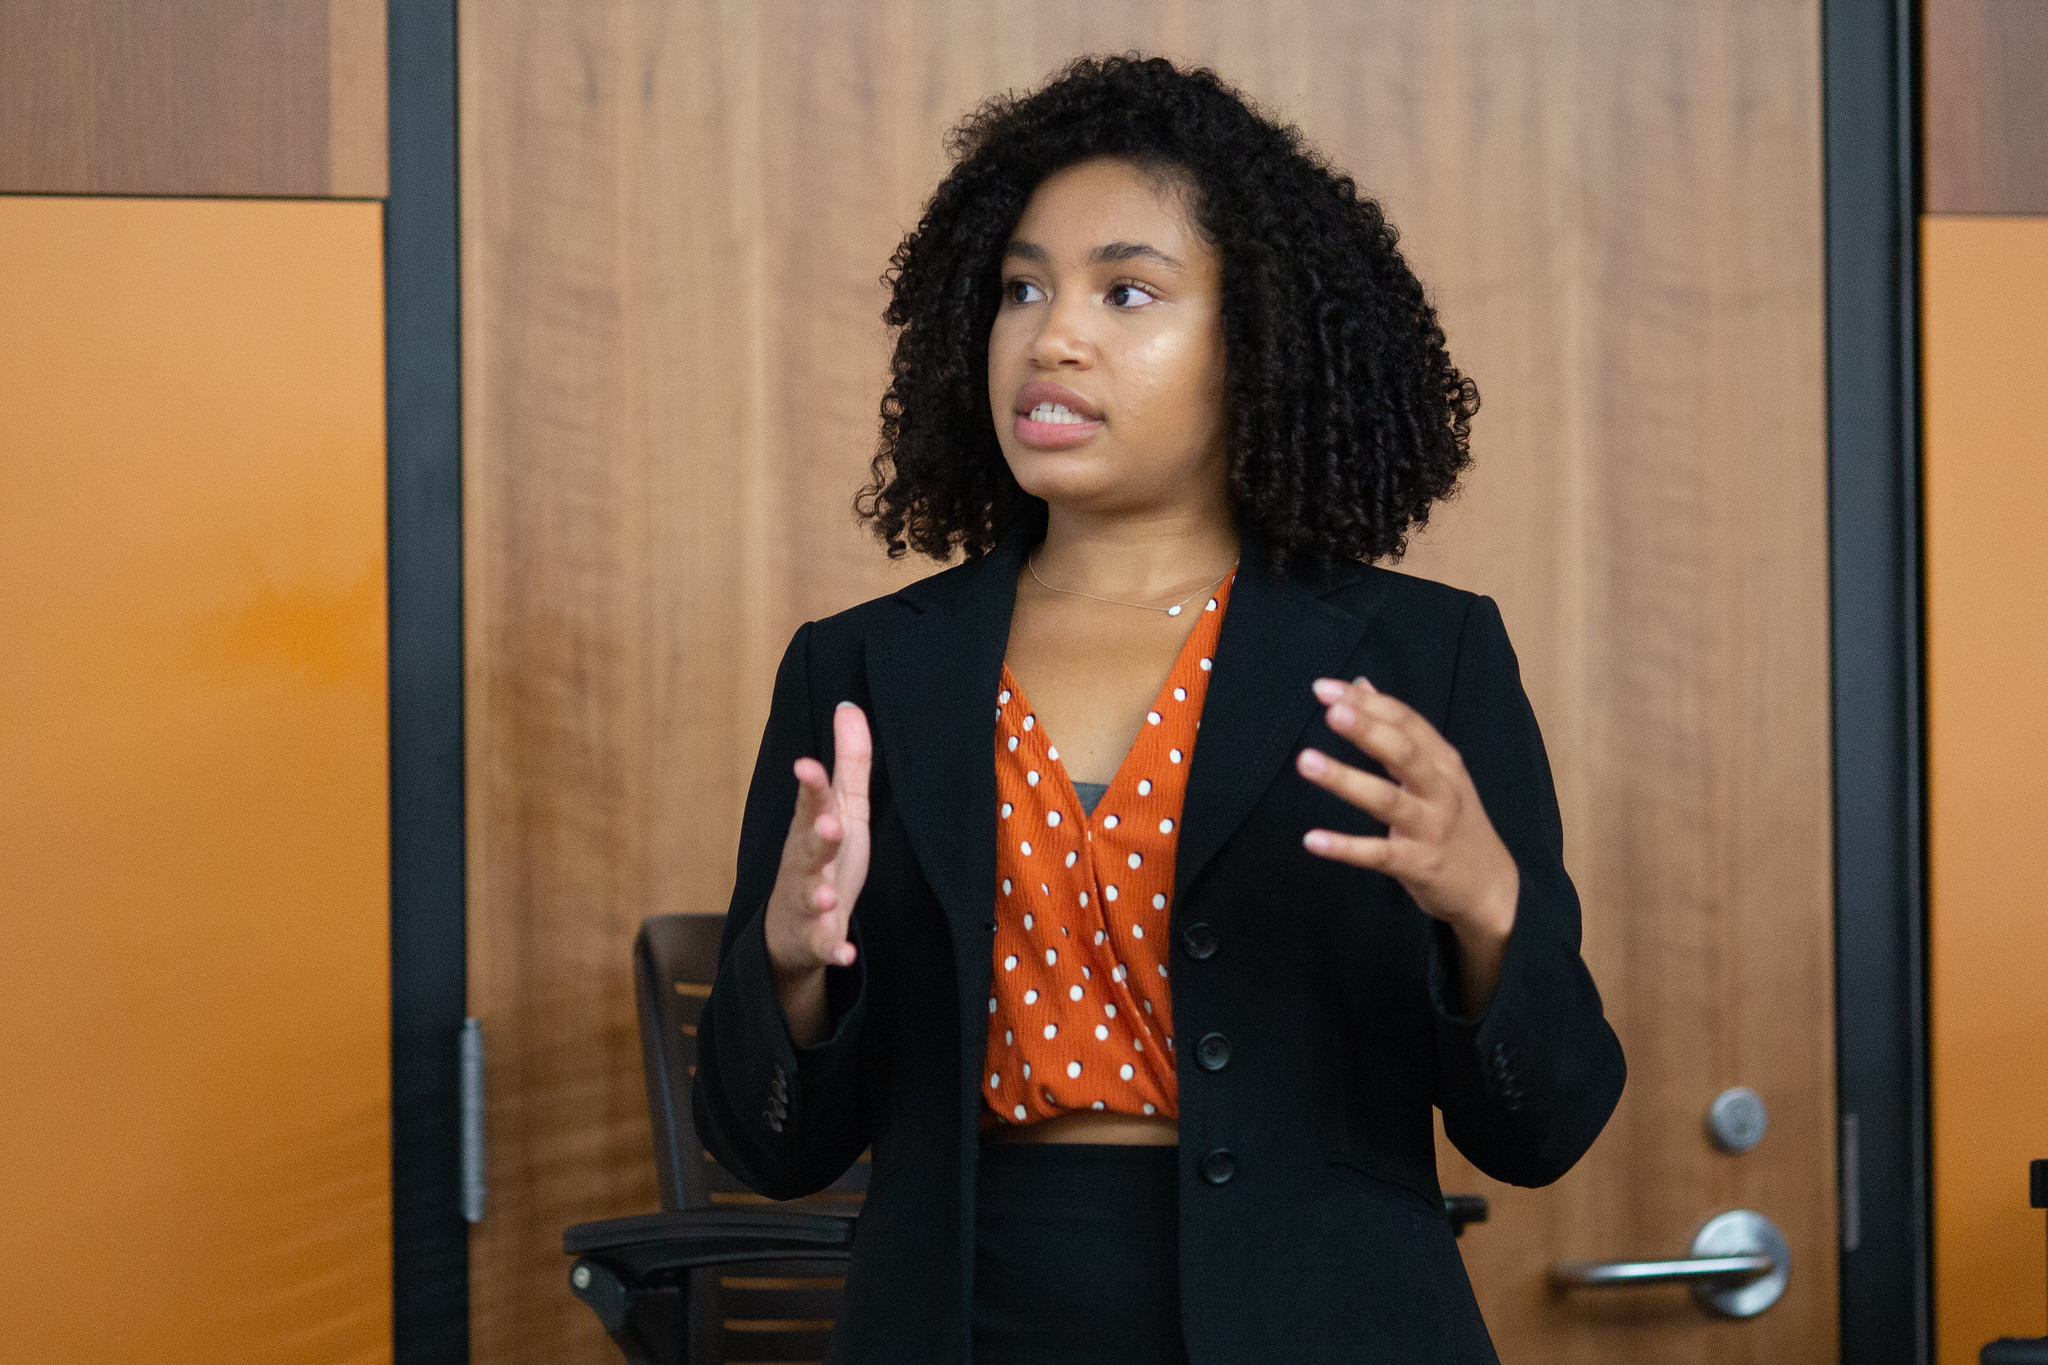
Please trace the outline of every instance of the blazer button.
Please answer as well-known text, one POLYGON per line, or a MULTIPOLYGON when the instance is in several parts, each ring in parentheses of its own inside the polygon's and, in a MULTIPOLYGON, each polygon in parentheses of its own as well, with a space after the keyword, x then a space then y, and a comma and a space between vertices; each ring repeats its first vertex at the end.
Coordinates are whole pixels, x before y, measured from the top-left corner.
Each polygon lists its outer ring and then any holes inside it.
POLYGON ((783 1132, 783 1120, 772 1111, 766 1111, 763 1116, 770 1130, 776 1133, 783 1132))
POLYGON ((1198 1041, 1196 1053, 1199 1065, 1206 1071, 1215 1072, 1226 1066, 1230 1058, 1230 1045, 1223 1034, 1211 1032, 1198 1041))
POLYGON ((1204 1156, 1200 1164, 1200 1173, 1203 1180, 1210 1185, 1221 1185, 1226 1183, 1235 1175, 1236 1165, 1234 1154, 1227 1149, 1218 1148, 1211 1151, 1204 1156))
POLYGON ((1190 957, 1199 960, 1209 959, 1216 951, 1218 943, 1215 931, 1206 922, 1198 922, 1185 928, 1183 938, 1184 948, 1190 957))

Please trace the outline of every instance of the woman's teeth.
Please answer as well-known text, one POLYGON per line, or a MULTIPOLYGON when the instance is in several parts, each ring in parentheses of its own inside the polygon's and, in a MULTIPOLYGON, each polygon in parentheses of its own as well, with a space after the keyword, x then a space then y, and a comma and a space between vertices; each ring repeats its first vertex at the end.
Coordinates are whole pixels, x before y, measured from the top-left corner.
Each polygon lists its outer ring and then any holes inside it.
POLYGON ((1074 413, 1062 404, 1052 403, 1040 403, 1033 408, 1028 415, 1028 420, 1047 423, 1084 424, 1093 419, 1084 418, 1074 413))

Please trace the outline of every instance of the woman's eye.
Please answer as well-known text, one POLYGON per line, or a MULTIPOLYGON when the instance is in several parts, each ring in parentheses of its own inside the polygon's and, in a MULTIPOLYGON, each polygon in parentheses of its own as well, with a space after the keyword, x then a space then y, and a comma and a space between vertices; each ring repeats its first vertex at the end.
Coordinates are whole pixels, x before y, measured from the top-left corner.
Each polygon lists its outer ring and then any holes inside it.
POLYGON ((1137 308, 1156 300, 1143 286, 1127 283, 1121 283, 1112 287, 1108 295, 1110 301, 1120 307, 1137 308))
POLYGON ((1037 294, 1037 287, 1028 281, 1020 279, 1013 279, 1005 284, 1004 289, 1006 300, 1012 303, 1026 303, 1034 301, 1033 295, 1037 294))

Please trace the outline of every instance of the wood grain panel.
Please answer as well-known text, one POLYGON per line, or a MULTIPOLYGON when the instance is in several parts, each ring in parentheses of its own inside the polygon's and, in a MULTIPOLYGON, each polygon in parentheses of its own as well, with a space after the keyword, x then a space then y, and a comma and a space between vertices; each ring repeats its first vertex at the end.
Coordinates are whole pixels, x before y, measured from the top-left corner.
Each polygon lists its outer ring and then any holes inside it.
POLYGON ((2040 0, 1926 0, 1921 7, 1922 43, 1923 196, 1925 212, 1965 214, 2048 214, 2048 4, 2040 0))
POLYGON ((1491 1195, 1498 1212, 1463 1248, 1505 1356, 1528 1361, 1828 1359, 1835 1334, 1818 10, 1812 0, 1721 0, 1707 5, 1214 3, 757 5, 620 0, 600 7, 469 2, 462 29, 473 1005, 491 1037, 492 1213, 475 1239, 473 1326, 478 1361, 604 1360, 611 1347, 560 1286, 562 1225, 654 1206, 626 950, 642 915, 724 906, 742 800, 777 658, 794 627, 930 570, 886 562, 847 511, 870 454, 886 356, 876 276, 943 169, 942 131, 990 90, 1031 85, 1076 52, 1136 46, 1213 64, 1304 128, 1385 201, 1484 395, 1471 486, 1419 546, 1412 567, 1497 596, 1506 612, 1558 769, 1573 867, 1587 898, 1588 954, 1631 1056, 1631 1086, 1613 1126, 1580 1170, 1545 1192, 1506 1191, 1446 1155, 1446 1184, 1491 1195), (1738 1205, 1766 1210, 1791 1236, 1798 1268, 1785 1301, 1747 1325, 1705 1319, 1680 1290, 1567 1302, 1542 1287, 1554 1258, 1677 1254, 1710 1214, 1738 1205), (1774 1125, 1763 1149, 1742 1159, 1710 1151, 1700 1121, 1715 1092, 1738 1082, 1764 1093, 1774 1125))
POLYGON ((378 0, 125 0, 118 4, 82 4, 61 0, 0 0, 0 193, 383 197, 387 192, 385 8, 378 0))

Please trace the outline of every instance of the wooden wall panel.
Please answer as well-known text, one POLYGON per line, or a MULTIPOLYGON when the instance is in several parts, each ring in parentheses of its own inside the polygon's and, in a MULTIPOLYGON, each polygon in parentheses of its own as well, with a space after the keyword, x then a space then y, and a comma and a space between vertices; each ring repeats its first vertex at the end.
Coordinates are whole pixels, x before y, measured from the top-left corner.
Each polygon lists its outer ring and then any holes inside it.
POLYGON ((932 566, 888 563, 847 511, 871 452, 886 355, 877 275, 943 169, 942 132, 988 91, 1033 85, 1071 54, 1134 46, 1209 63, 1295 120, 1384 200, 1484 397, 1469 488, 1418 547, 1411 565, 1501 600, 1557 765, 1572 866, 1588 902, 1588 953, 1631 1054, 1631 1086, 1609 1135, 1560 1187, 1529 1193, 1486 1182, 1446 1152, 1446 1183, 1492 1196, 1497 1217, 1464 1245, 1505 1356, 1526 1361, 1831 1359, 1835 1277, 1819 13, 1812 0, 1721 0, 1706 6, 1444 4, 1107 0, 1090 6, 902 0, 858 7, 631 0, 590 7, 470 0, 462 14, 472 1004, 489 1036, 492 1211, 473 1241, 473 1332, 478 1362, 603 1360, 612 1348, 562 1287, 561 1226, 654 1206, 626 950, 643 915, 725 906, 740 811, 778 654, 798 623, 886 591, 932 566), (1790 1234, 1799 1268, 1786 1300, 1750 1325, 1708 1320, 1681 1295, 1566 1305, 1542 1286, 1546 1256, 1675 1255, 1710 1212, 1765 1208, 1790 1234), (1719 1087, 1752 1084, 1773 1108, 1767 1148, 1738 1161, 1707 1150, 1700 1119, 1719 1087))
POLYGON ((2040 978, 2048 944, 2048 712, 2048 563, 2041 555, 2041 512, 2048 507, 2048 218, 1928 218, 1922 228, 1922 311, 1930 853, 1930 981, 1936 1321, 1941 1365, 1972 1365, 1986 1340, 2043 1333, 2042 1214, 2027 1207, 2027 1162, 2048 1155, 2048 994, 2040 978))
POLYGON ((1922 40, 1923 190, 1925 212, 1967 214, 2048 213, 2048 3, 2043 0, 1926 0, 1921 7, 1922 40))
POLYGON ((0 193, 383 197, 387 193, 385 12, 382 0, 123 0, 119 3, 74 3, 70 0, 0 0, 0 193))
POLYGON ((25 1362, 371 1365, 391 1358, 389 847, 381 204, 0 197, 0 763, 0 1221, 14 1245, 0 1283, 0 1358, 25 1362))

